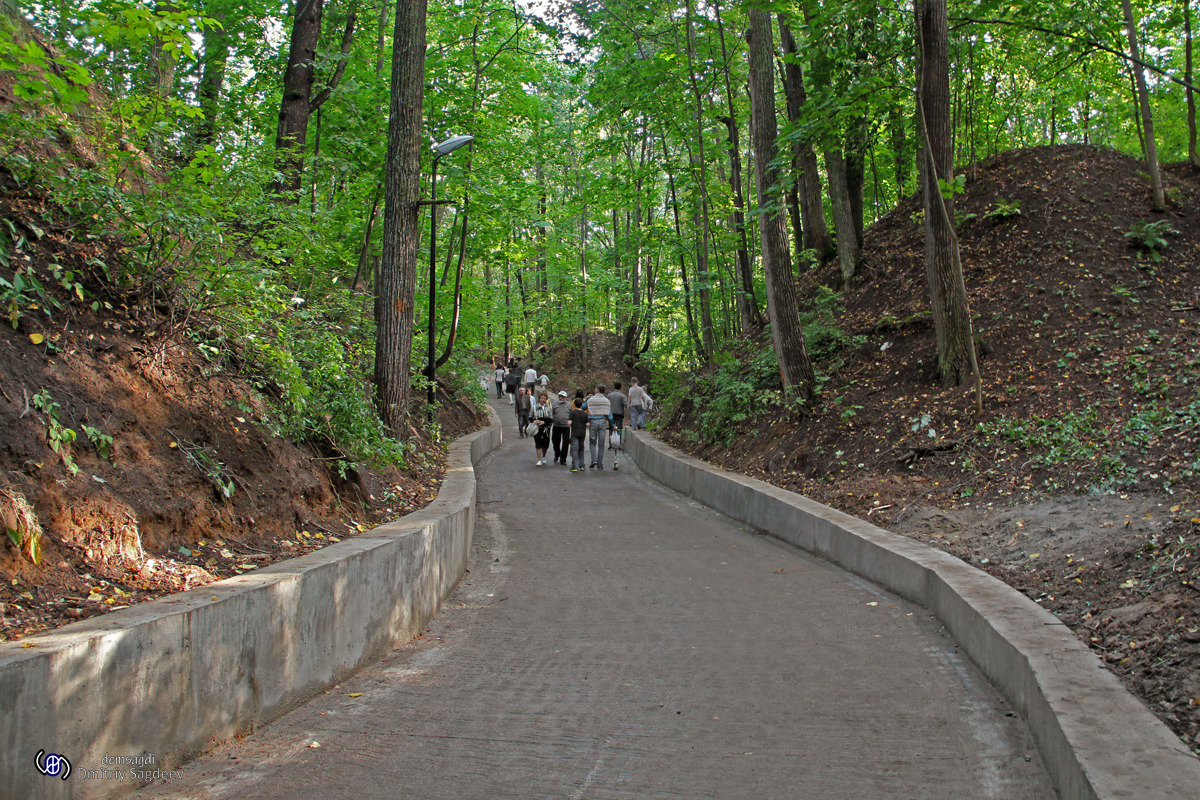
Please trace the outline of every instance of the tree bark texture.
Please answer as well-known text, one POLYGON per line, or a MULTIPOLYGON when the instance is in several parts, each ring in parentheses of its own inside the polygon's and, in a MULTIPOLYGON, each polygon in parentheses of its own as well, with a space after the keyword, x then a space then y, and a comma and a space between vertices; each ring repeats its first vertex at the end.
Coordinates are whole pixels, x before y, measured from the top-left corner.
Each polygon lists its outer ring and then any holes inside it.
POLYGON ((737 263, 740 290, 738 294, 738 307, 742 331, 748 331, 762 324, 761 314, 754 290, 754 281, 745 224, 743 182, 737 119, 731 83, 729 56, 727 52, 719 3, 713 2, 722 54, 722 71, 724 80, 728 114, 724 119, 728 131, 730 171, 730 184, 734 202, 733 223, 735 233, 738 237, 737 263))
POLYGON ((410 365, 413 331, 417 252, 419 240, 420 150, 422 139, 422 109, 426 39, 426 0, 398 0, 395 13, 388 144, 385 173, 384 241, 378 287, 376 353, 374 374, 380 417, 395 436, 400 434, 407 419, 410 382, 410 365))
MULTIPOLYGON (((203 36, 204 54, 202 60, 202 72, 198 89, 199 105, 203 115, 197 126, 195 138, 198 149, 212 143, 217 133, 217 122, 229 51, 229 40, 223 26, 204 29, 203 36)), ((205 12, 211 17, 223 23, 225 18, 224 8, 217 7, 205 12)))
POLYGON ((281 174, 272 185, 273 191, 290 193, 289 203, 295 201, 294 193, 300 186, 315 69, 315 57, 320 34, 324 0, 297 0, 294 17, 277 131, 276 148, 277 171, 281 174))
POLYGON ((778 133, 774 97, 773 48, 769 15, 763 10, 750 8, 748 12, 749 74, 751 103, 754 109, 751 120, 751 139, 756 153, 755 168, 759 208, 768 210, 761 214, 760 237, 772 338, 785 390, 794 394, 806 405, 814 398, 815 379, 813 369, 809 360, 799 315, 786 229, 786 210, 781 191, 779 169, 773 165, 777 155, 776 138, 778 133))
MULTIPOLYGON (((792 142, 792 167, 796 184, 803 231, 803 247, 814 250, 821 261, 829 257, 834 248, 828 229, 821 192, 821 182, 816 154, 811 143, 797 139, 792 142)), ((795 59, 797 49, 795 39, 784 17, 780 14, 778 21, 784 58, 784 84, 788 118, 794 124, 799 118, 807 99, 804 85, 802 69, 795 59)))
POLYGON ((1144 70, 1140 64, 1136 63, 1140 58, 1136 34, 1136 25, 1130 0, 1122 0, 1131 58, 1130 68, 1135 78, 1139 108, 1142 126, 1147 166, 1150 175, 1152 208, 1157 211, 1163 211, 1166 207, 1164 189, 1157 154, 1152 115, 1144 70))
POLYGON ((695 72, 694 19, 692 0, 686 0, 686 12, 687 56, 689 75, 694 101, 693 114, 696 124, 698 156, 693 158, 693 164, 698 167, 699 183, 698 228, 700 232, 697 244, 697 279, 699 283, 697 295, 700 304, 701 320, 701 331, 704 348, 704 360, 711 364, 715 354, 715 345, 712 321, 710 294, 709 237, 711 232, 709 217, 707 187, 707 170, 704 147, 704 123, 701 93, 695 72))
POLYGON ((854 222, 844 157, 840 150, 830 150, 825 152, 826 171, 829 183, 829 191, 837 240, 837 254, 843 286, 849 285, 857 270, 861 257, 861 249, 858 243, 858 237, 854 222))
POLYGON ((921 172, 925 211, 926 266, 938 352, 938 373, 943 386, 961 385, 976 373, 974 345, 969 309, 953 223, 953 201, 950 195, 943 197, 937 180, 952 182, 953 157, 949 81, 948 26, 946 0, 925 0, 916 5, 918 44, 922 53, 918 69, 918 102, 922 126, 924 167, 921 172))
MULTIPOLYGON (((1200 153, 1197 148, 1196 108, 1193 90, 1189 87, 1185 89, 1186 95, 1188 135, 1188 148, 1189 160, 1194 168, 1200 169, 1200 153)), ((1183 6, 1185 39, 1185 81, 1190 85, 1193 81, 1193 60, 1190 0, 1184 0, 1183 6)))

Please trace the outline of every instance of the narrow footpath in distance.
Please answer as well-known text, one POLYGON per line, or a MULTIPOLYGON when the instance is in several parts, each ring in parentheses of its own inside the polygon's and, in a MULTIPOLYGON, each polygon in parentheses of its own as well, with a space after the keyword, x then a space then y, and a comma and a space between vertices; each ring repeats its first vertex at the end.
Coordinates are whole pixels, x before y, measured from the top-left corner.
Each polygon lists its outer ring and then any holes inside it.
POLYGON ((184 779, 145 787, 136 798, 317 798, 321 800, 530 798, 880 798, 1045 800, 1056 796, 1027 729, 928 612, 810 555, 771 539, 659 486, 619 454, 619 468, 573 474, 561 465, 537 466, 532 439, 518 439, 513 411, 503 400, 494 405, 504 425, 505 445, 478 465, 479 505, 470 571, 420 638, 252 735, 184 766, 184 779))

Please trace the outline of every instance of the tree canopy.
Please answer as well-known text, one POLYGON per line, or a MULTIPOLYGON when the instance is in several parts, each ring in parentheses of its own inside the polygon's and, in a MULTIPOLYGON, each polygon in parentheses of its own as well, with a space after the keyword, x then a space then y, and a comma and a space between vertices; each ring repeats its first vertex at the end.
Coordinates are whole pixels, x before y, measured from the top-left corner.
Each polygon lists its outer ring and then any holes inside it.
MULTIPOLYGON (((606 330, 621 338, 625 359, 667 374, 714 364, 742 336, 763 334, 783 302, 792 318, 816 298, 769 292, 768 274, 784 280, 837 258, 844 287, 852 286, 864 229, 921 186, 927 135, 937 138, 940 191, 950 198, 971 165, 1006 149, 1049 143, 1090 143, 1162 161, 1196 159, 1188 2, 1044 3, 967 0, 946 9, 946 125, 923 131, 916 92, 921 60, 914 7, 853 0, 721 4, 713 0, 600 0, 516 5, 498 0, 410 1, 61 0, 6 8, 0 63, 12 88, 0 117, 5 142, 44 142, 42 149, 5 146, 0 165, 21 179, 47 182, 65 209, 128 243, 122 261, 104 269, 148 302, 167 293, 210 324, 211 348, 258 371, 280 397, 280 426, 299 436, 334 435, 348 458, 401 458, 404 415, 376 414, 376 338, 401 339, 399 404, 423 396, 426 299, 436 292, 439 377, 466 386, 480 363, 545 344, 578 343, 586 359, 589 331, 606 330), (411 74, 392 49, 415 15, 425 19, 423 72, 412 88, 421 112, 410 132, 419 145, 406 196, 389 188, 389 115, 395 145, 396 84, 411 74), (476 141, 439 162, 438 206, 413 204, 430 196, 431 144, 468 132, 476 141), (764 265, 761 233, 778 222, 784 259, 764 265), (402 202, 422 221, 402 235, 386 209, 402 202), (438 215, 436 279, 427 277, 429 213, 438 215), (754 79, 747 35, 753 14, 765 73, 754 79), (409 294, 384 290, 396 269, 409 294), (407 244, 392 255, 385 237, 403 235, 407 244), (773 87, 771 104, 749 95, 773 87)), ((9 292, 14 315, 28 299, 9 292)))

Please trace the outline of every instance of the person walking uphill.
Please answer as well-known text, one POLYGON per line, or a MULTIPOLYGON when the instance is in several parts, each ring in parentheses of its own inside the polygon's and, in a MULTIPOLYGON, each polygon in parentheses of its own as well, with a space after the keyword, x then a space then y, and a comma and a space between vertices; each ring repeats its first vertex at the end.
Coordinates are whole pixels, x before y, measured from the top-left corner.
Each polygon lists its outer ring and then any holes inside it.
POLYGON ((520 375, 516 372, 516 368, 510 368, 504 377, 504 381, 505 391, 508 396, 509 404, 514 405, 514 397, 518 388, 520 380, 520 375))
POLYGON ((554 452, 554 462, 566 466, 571 440, 570 416, 571 406, 566 391, 560 391, 552 407, 552 429, 551 433, 554 452))
POLYGON ((530 395, 526 393, 525 387, 520 387, 514 404, 518 427, 518 438, 523 438, 526 436, 525 429, 529 423, 532 410, 532 404, 530 395))
MULTIPOLYGON (((621 390, 621 382, 615 382, 614 391, 608 394, 611 408, 610 441, 610 449, 618 450, 623 442, 623 426, 627 405, 627 397, 621 390)), ((618 464, 615 454, 613 460, 613 469, 618 470, 618 464)))
POLYGON ((532 398, 538 378, 538 374, 536 369, 531 363, 524 373, 524 380, 526 388, 529 392, 532 398))
POLYGON ((587 412, 590 426, 589 437, 589 453, 591 457, 591 468, 604 470, 603 461, 605 443, 608 427, 611 422, 611 406, 603 385, 598 385, 594 394, 587 399, 587 412))
POLYGON ((631 415, 631 428, 636 430, 644 426, 645 418, 647 396, 644 390, 639 384, 638 380, 635 376, 631 381, 628 398, 631 415))
POLYGON ((506 372, 504 368, 497 363, 494 371, 497 399, 501 399, 504 391, 504 383, 506 372))
POLYGON ((569 413, 571 440, 571 473, 584 471, 583 449, 589 423, 587 413, 582 410, 583 399, 576 398, 569 413))
POLYGON ((532 417, 532 422, 538 426, 534 436, 535 451, 538 459, 536 465, 541 466, 547 463, 545 459, 550 443, 553 413, 548 394, 543 392, 538 395, 538 401, 533 408, 532 417))

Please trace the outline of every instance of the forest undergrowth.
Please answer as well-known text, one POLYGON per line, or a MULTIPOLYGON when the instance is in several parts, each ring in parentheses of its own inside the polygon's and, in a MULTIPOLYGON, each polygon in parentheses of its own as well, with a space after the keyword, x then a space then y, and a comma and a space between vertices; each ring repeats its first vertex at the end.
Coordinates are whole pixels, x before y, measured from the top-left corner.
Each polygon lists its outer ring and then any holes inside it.
POLYGON ((445 465, 445 443, 486 423, 475 362, 461 351, 439 373, 437 420, 426 424, 423 400, 403 444, 385 434, 371 402, 370 372, 373 323, 369 291, 347 285, 314 290, 295 248, 313 246, 303 239, 281 243, 287 213, 243 219, 234 200, 247 186, 216 186, 187 173, 168 181, 112 152, 102 168, 95 151, 106 139, 80 134, 74 141, 37 132, 44 119, 4 116, 10 146, 0 161, 0 258, 0 298, 6 319, 0 334, 0 511, 8 539, 0 554, 0 640, 8 640, 210 583, 327 546, 424 506, 436 496, 445 465))
POLYGON ((817 297, 805 325, 822 388, 817 412, 804 416, 783 397, 769 339, 749 339, 714 368, 676 386, 663 406, 656 432, 666 440, 709 462, 769 481, 952 553, 1014 586, 1060 618, 1196 752, 1200 750, 1200 378, 1200 176, 1187 165, 1167 168, 1169 211, 1151 214, 1141 163, 1117 153, 1088 146, 1057 146, 1014 151, 966 168, 966 192, 955 201, 964 269, 981 359, 985 412, 974 415, 972 386, 941 388, 933 378, 934 335, 928 302, 919 198, 909 198, 867 231, 861 268, 851 287, 835 295, 835 267, 801 274, 802 296, 817 297))

